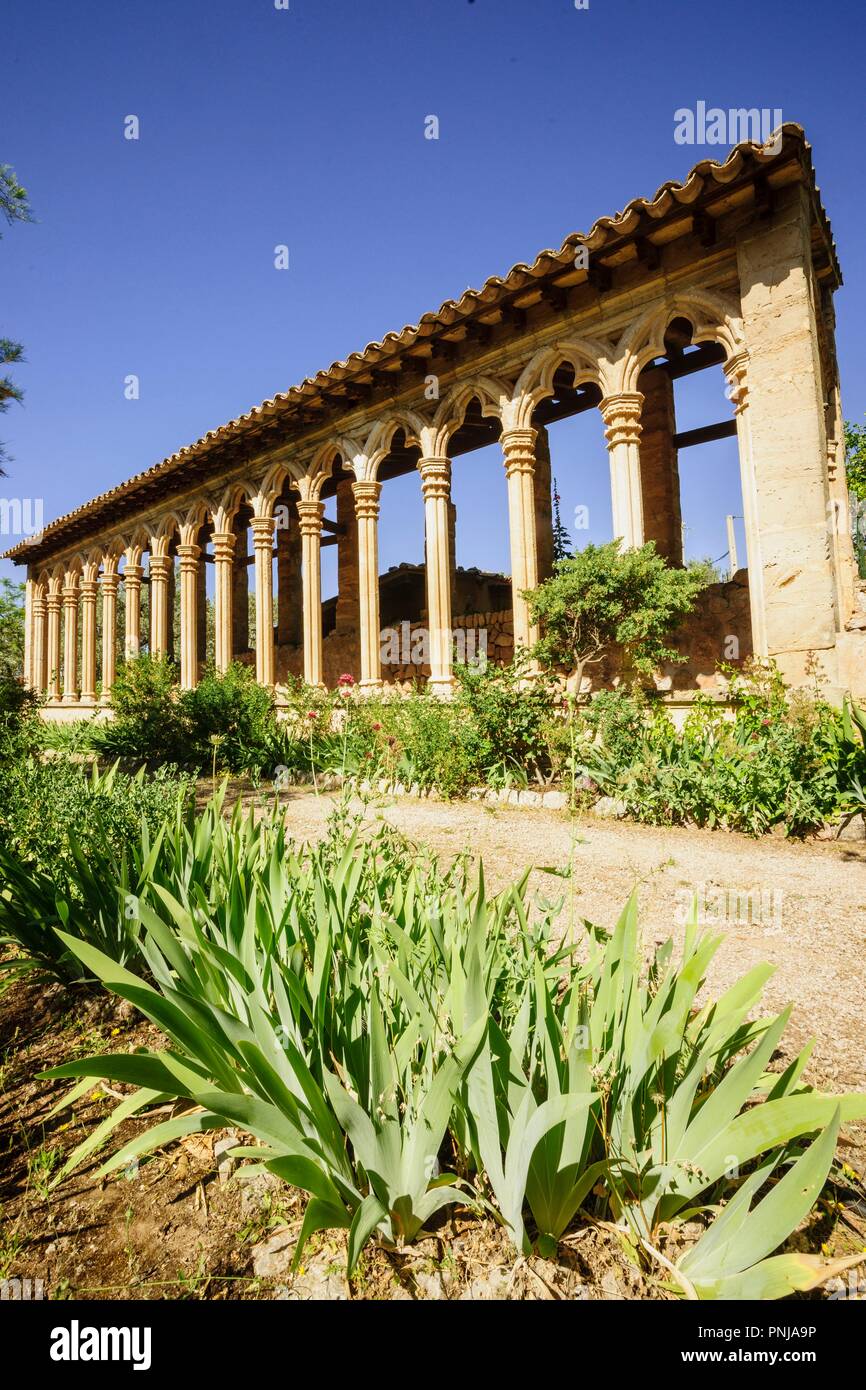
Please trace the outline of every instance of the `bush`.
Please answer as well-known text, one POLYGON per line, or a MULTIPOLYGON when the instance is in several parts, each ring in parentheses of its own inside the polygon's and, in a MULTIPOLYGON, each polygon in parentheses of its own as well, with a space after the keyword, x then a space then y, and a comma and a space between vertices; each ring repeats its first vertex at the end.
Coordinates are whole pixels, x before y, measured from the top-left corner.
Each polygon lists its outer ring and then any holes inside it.
POLYGON ((253 669, 234 662, 223 676, 210 667, 194 690, 185 692, 179 698, 178 711, 185 747, 185 761, 191 761, 201 769, 215 761, 217 766, 233 773, 260 770, 269 761, 271 740, 275 725, 273 700, 270 692, 257 683, 253 669))
POLYGON ((175 695, 176 667, 166 659, 143 655, 122 664, 111 692, 112 721, 96 727, 93 732, 93 744, 108 757, 143 762, 152 765, 163 763, 185 763, 188 757, 188 744, 181 709, 175 695))
POLYGON ((28 689, 14 677, 0 672, 0 764, 26 755, 37 747, 40 739, 40 722, 38 716, 40 700, 35 692, 28 689))

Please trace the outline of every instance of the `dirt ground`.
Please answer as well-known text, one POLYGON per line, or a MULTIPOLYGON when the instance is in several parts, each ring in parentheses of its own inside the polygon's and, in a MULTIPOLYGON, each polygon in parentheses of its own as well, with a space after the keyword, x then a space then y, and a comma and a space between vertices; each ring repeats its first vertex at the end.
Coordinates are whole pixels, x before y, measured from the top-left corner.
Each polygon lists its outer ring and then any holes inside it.
MULTIPOLYGON (((367 1251, 351 1288, 345 1283, 343 1236, 327 1233, 311 1242, 301 1273, 292 1276, 288 1266, 302 1213, 301 1194, 273 1181, 218 1169, 218 1136, 192 1136, 129 1173, 100 1180, 93 1159, 55 1189, 49 1186, 65 1155, 105 1117, 115 1100, 98 1087, 72 1112, 48 1115, 65 1084, 37 1080, 38 1070, 74 1056, 160 1044, 159 1033, 127 1007, 99 994, 19 983, 0 999, 0 1278, 42 1279, 46 1298, 488 1298, 595 1299, 671 1296, 662 1279, 643 1275, 626 1259, 615 1233, 601 1225, 583 1224, 563 1242, 556 1261, 517 1260, 494 1224, 458 1207, 431 1238, 404 1252, 367 1251)), ((573 870, 567 880, 534 871, 530 891, 547 900, 564 895, 563 924, 585 918, 609 928, 636 885, 646 947, 683 933, 684 902, 695 891, 704 894, 712 928, 726 934, 708 983, 715 993, 760 960, 777 966, 764 996, 767 1010, 796 1005, 781 1053, 786 1059, 815 1037, 807 1079, 830 1090, 866 1089, 866 844, 795 843, 690 829, 663 830, 541 810, 382 797, 357 807, 372 829, 384 820, 447 859, 464 852, 483 860, 489 887, 496 892, 533 864, 573 870), (719 890, 730 891, 728 921, 721 920, 719 890)), ((805 1248, 847 1255, 866 1247, 866 1203, 849 1192, 832 1218, 824 1203, 796 1238, 805 1248)), ((287 826, 302 841, 321 837, 335 797, 297 788, 284 797, 287 826)), ((866 1125, 848 1129, 842 1157, 859 1173, 866 1169, 866 1125)), ((119 1132, 124 1140, 137 1132, 133 1121, 119 1132)))

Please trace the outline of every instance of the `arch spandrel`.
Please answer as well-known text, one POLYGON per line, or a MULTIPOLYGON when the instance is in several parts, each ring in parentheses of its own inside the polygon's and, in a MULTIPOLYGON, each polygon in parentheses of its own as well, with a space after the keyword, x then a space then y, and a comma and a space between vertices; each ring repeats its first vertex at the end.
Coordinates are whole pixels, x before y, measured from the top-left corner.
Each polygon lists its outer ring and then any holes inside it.
POLYGON ((607 394, 636 393, 639 374, 649 361, 666 354, 665 335, 672 321, 677 318, 686 319, 692 327, 693 343, 714 342, 721 344, 728 360, 742 352, 745 346, 743 323, 736 303, 726 295, 697 289, 674 295, 649 309, 624 332, 617 346, 613 389, 607 394))

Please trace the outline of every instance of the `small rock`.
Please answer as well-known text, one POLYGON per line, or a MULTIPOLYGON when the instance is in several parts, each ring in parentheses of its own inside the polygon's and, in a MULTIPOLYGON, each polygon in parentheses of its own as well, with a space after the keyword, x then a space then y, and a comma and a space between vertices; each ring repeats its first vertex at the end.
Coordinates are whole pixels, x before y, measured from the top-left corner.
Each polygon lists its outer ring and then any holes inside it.
POLYGON ((518 793, 518 805, 537 808, 542 805, 542 794, 534 790, 523 790, 518 793))
POLYGON ((554 810, 565 810, 568 806, 568 797, 565 792, 556 790, 548 790, 543 793, 542 798, 542 804, 545 809, 554 810))
POLYGON ((238 1139, 234 1136, 218 1139, 214 1145, 213 1152, 220 1184, 225 1184, 231 1176, 237 1164, 237 1159, 230 1156, 230 1150, 238 1147, 238 1139))
POLYGON ((606 796, 599 799, 592 808, 595 814, 604 818, 623 818, 627 813, 626 803, 617 798, 606 796))
POLYGON ((839 829, 837 838, 841 841, 861 841, 866 840, 866 818, 861 812, 849 818, 839 829))

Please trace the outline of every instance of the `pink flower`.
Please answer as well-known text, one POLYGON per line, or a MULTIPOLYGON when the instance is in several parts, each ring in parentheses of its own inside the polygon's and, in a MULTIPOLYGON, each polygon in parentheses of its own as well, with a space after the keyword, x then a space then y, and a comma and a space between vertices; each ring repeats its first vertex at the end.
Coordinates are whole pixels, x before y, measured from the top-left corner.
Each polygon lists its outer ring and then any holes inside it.
POLYGON ((381 731, 382 727, 381 722, 374 722, 371 727, 373 731, 381 731))
POLYGON ((350 673, 344 673, 339 676, 337 684, 341 686, 351 687, 355 685, 355 677, 350 673))
POLYGON ((316 712, 312 711, 307 713, 306 718, 311 721, 315 721, 318 716, 316 712))

